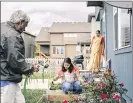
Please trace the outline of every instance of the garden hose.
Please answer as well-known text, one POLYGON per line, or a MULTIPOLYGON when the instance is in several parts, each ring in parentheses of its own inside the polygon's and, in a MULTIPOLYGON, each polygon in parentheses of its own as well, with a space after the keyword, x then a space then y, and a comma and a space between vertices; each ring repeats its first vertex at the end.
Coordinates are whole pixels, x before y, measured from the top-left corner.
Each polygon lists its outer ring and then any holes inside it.
POLYGON ((23 93, 26 98, 25 94, 26 96, 26 84, 28 80, 28 79, 30 76, 31 75, 27 75, 25 79, 24 84, 23 93))

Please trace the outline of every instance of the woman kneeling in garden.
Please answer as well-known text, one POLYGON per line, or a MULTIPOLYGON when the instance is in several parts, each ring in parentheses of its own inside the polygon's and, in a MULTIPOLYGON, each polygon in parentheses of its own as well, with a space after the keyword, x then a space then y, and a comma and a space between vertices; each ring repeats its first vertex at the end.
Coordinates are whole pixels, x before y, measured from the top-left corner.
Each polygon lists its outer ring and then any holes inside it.
POLYGON ((59 79, 60 77, 62 81, 61 89, 67 94, 68 92, 72 92, 74 94, 80 94, 82 91, 80 84, 79 77, 79 72, 78 67, 74 66, 72 63, 70 58, 65 58, 63 63, 62 67, 58 69, 57 75, 54 77, 53 81, 55 81, 59 79))

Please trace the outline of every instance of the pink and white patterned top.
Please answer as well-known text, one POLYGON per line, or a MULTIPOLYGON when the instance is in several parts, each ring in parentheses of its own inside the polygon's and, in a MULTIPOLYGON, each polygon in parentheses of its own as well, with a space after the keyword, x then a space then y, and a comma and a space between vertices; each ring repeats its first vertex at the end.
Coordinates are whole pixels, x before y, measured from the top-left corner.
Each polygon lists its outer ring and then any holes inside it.
POLYGON ((59 77, 61 77, 62 80, 62 84, 63 82, 67 81, 67 82, 73 82, 74 81, 74 78, 76 78, 77 79, 76 72, 78 70, 78 67, 75 66, 73 69, 73 71, 70 73, 68 71, 64 72, 62 71, 62 68, 59 68, 58 70, 57 73, 59 77), (76 77, 75 77, 76 76, 76 77))

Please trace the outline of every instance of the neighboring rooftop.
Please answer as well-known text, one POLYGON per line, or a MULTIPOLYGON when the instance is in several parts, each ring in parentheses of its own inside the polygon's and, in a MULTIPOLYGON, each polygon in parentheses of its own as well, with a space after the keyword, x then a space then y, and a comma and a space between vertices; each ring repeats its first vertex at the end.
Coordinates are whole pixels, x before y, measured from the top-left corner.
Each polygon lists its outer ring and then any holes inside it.
POLYGON ((69 32, 73 33, 71 32, 78 33, 90 33, 91 31, 91 24, 86 22, 54 22, 49 30, 49 33, 69 33, 67 32, 71 33, 69 32))
POLYGON ((49 27, 44 27, 46 28, 42 27, 38 35, 37 36, 36 41, 50 41, 50 36, 48 32, 49 31, 49 27))
POLYGON ((92 19, 92 17, 95 17, 95 13, 92 13, 88 15, 88 22, 90 23, 92 19))

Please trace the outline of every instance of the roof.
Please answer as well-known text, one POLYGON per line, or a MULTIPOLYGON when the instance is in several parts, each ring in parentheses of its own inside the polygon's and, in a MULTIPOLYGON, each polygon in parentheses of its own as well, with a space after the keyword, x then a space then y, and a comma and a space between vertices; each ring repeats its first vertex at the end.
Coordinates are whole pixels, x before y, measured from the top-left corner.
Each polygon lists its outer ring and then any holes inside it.
POLYGON ((49 30, 49 28, 47 27, 43 28, 45 27, 42 27, 38 35, 37 36, 36 41, 50 41, 50 36, 48 32, 49 30))
POLYGON ((88 15, 88 22, 90 23, 92 19, 92 17, 95 17, 95 13, 92 13, 88 15))
POLYGON ((57 23, 54 22, 49 30, 49 33, 90 33, 91 31, 91 24, 86 22, 55 22, 57 23))
POLYGON ((103 2, 101 1, 87 1, 87 7, 92 6, 98 6, 103 7, 103 2))
POLYGON ((132 9, 132 1, 128 0, 126 1, 104 1, 104 3, 105 3, 112 6, 120 8, 131 9, 132 9))
POLYGON ((36 37, 36 36, 26 31, 22 32, 25 34, 27 34, 31 36, 36 37))

